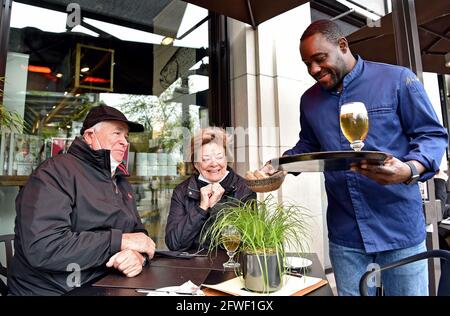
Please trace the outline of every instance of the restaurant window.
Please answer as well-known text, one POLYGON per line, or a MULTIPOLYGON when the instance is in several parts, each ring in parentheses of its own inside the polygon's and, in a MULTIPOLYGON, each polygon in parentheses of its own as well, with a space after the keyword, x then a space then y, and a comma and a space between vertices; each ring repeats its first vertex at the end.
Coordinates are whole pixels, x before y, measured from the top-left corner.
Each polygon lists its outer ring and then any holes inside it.
POLYGON ((130 144, 126 159, 131 176, 129 180, 134 188, 138 211, 147 230, 160 249, 164 247, 165 226, 173 188, 192 173, 183 156, 183 141, 188 133, 209 125, 209 53, 209 16, 207 10, 181 1, 158 0, 125 1, 119 2, 78 0, 75 4, 64 0, 30 1, 12 1, 6 69, 4 77, 3 103, 7 109, 15 111, 23 118, 24 126, 19 131, 2 127, 0 143, 0 178, 13 180, 18 184, 24 184, 28 175, 45 159, 65 152, 74 138, 78 136, 84 117, 91 107, 104 104, 118 108, 130 118, 146 126, 143 133, 130 134, 130 144))

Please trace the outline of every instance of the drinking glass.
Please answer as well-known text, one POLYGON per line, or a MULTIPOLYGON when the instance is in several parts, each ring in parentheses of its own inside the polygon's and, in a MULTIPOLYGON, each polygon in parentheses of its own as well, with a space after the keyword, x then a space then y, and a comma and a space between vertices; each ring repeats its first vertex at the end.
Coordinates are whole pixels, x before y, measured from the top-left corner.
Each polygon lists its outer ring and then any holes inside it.
POLYGON ((340 112, 340 126, 343 133, 346 138, 350 143, 350 147, 355 151, 360 151, 364 146, 363 142, 367 135, 369 127, 369 121, 367 111, 364 103, 360 102, 351 102, 351 103, 342 104, 340 112))
POLYGON ((241 239, 241 235, 239 231, 235 226, 230 225, 223 228, 221 235, 223 245, 226 250, 229 257, 229 260, 222 265, 226 268, 236 268, 240 267, 240 263, 235 262, 233 258, 240 244, 241 239))

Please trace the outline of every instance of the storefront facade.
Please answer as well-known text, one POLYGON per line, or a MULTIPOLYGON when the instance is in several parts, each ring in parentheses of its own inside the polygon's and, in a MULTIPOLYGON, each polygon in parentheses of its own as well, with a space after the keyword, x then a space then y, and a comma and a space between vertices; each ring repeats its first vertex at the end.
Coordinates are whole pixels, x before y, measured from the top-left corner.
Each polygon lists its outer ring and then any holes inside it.
POLYGON ((76 1, 51 0, 47 1, 8 1, 2 10, 1 29, 2 53, 0 67, 2 103, 7 110, 16 112, 23 121, 23 127, 2 126, 0 152, 0 189, 1 195, 0 234, 13 232, 15 211, 14 201, 20 187, 43 160, 66 151, 73 139, 78 136, 84 116, 91 107, 104 104, 118 108, 131 118, 145 125, 145 132, 130 135, 130 146, 126 158, 140 216, 145 226, 159 248, 164 248, 164 231, 173 188, 192 173, 184 157, 185 142, 198 128, 212 125, 229 126, 229 98, 223 97, 223 93, 229 95, 226 55, 225 19, 202 8, 180 1, 130 1, 126 2, 96 1, 76 1))

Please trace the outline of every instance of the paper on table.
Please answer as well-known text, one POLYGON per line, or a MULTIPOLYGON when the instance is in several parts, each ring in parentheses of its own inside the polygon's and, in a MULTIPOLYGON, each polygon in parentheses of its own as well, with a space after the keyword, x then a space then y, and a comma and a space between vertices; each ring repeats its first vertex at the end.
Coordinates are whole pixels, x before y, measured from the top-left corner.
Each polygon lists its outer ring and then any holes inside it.
POLYGON ((200 287, 196 285, 192 282, 190 280, 178 287, 177 293, 182 294, 182 293, 196 295, 203 295, 203 293, 200 289, 200 287))
POLYGON ((189 295, 200 296, 204 296, 203 291, 197 286, 189 280, 183 284, 179 286, 173 286, 165 287, 154 290, 148 290, 146 289, 138 290, 138 292, 147 293, 147 296, 180 296, 189 295))
POLYGON ((314 277, 306 276, 302 276, 301 278, 288 275, 284 275, 284 286, 280 290, 268 294, 264 293, 260 293, 248 291, 244 289, 244 282, 243 277, 237 277, 214 285, 206 284, 202 284, 202 286, 223 292, 228 294, 242 296, 289 296, 295 293, 317 284, 324 279, 314 277))

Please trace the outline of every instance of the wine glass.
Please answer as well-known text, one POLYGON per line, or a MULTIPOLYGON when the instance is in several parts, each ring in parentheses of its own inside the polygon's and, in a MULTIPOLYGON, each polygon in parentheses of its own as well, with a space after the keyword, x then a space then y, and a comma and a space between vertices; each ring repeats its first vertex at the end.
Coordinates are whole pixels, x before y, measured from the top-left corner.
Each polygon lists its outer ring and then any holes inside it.
POLYGON ((350 147, 355 151, 360 151, 364 146, 363 142, 367 135, 369 127, 369 121, 367 111, 364 103, 360 102, 351 102, 342 105, 340 112, 340 126, 343 133, 346 138, 350 143, 350 147))
POLYGON ((229 260, 222 265, 226 268, 236 268, 240 267, 240 263, 235 262, 233 258, 240 244, 241 239, 241 235, 239 231, 236 227, 232 225, 227 225, 229 226, 224 227, 221 233, 222 241, 223 245, 226 250, 229 257, 229 260))

